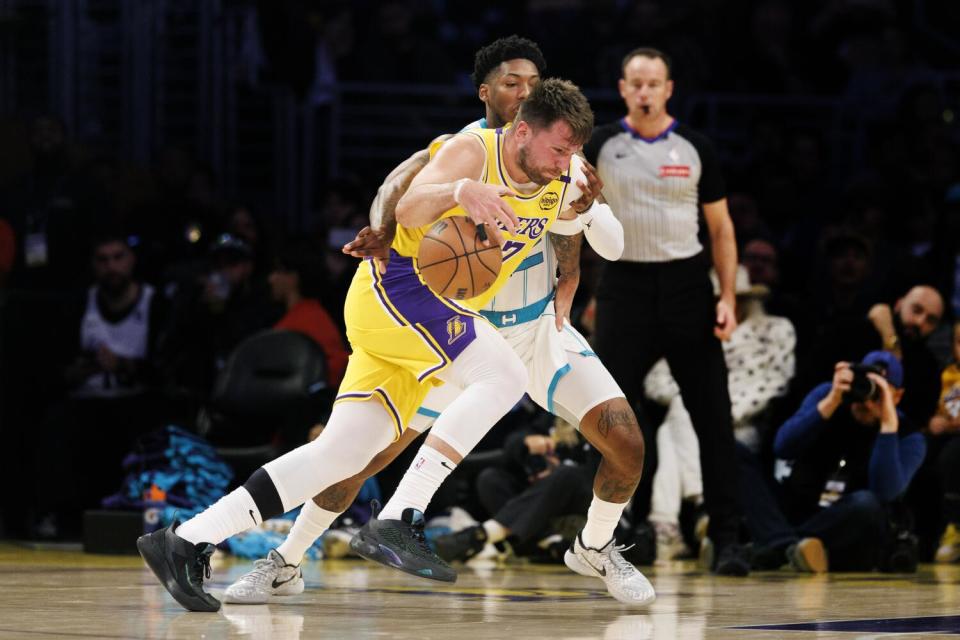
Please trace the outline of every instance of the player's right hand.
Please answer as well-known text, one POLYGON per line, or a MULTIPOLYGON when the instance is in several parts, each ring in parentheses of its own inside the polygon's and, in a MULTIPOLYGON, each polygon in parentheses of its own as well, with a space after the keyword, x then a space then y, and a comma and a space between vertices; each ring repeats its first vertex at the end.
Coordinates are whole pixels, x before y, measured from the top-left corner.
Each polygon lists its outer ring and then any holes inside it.
POLYGON ((502 236, 498 229, 498 225, 503 227, 508 234, 513 235, 516 231, 519 221, 517 215, 509 205, 503 200, 503 196, 517 196, 515 192, 504 186, 486 184, 471 180, 463 184, 459 193, 459 203, 471 220, 478 224, 483 224, 487 226, 488 241, 483 244, 490 247, 489 237, 495 239, 498 244, 502 244, 502 236))
POLYGON ((386 237, 382 230, 374 230, 370 226, 366 226, 358 232, 356 238, 343 246, 342 252, 356 258, 372 257, 380 273, 384 275, 388 263, 391 243, 386 237))

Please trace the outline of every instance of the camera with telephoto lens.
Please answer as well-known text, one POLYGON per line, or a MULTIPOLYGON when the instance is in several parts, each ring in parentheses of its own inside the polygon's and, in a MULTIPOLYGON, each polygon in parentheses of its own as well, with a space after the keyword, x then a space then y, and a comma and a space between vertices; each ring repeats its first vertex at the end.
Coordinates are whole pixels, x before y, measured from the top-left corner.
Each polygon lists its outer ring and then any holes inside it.
POLYGON ((879 387, 873 380, 869 378, 868 373, 874 373, 883 376, 885 372, 882 368, 874 365, 857 364, 853 364, 849 367, 853 373, 853 379, 851 382, 850 388, 845 394, 844 399, 849 402, 863 402, 869 400, 875 400, 879 398, 881 392, 879 387))

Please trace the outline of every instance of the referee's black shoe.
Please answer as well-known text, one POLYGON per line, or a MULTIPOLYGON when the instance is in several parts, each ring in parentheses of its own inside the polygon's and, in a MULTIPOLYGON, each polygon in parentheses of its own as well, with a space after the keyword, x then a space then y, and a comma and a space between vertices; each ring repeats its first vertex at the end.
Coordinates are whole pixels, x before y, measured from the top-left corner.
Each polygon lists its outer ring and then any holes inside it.
POLYGON ((735 543, 729 543, 720 549, 712 569, 714 574, 727 576, 746 577, 750 572, 750 557, 748 549, 742 545, 735 543))
POLYGON ((457 573, 430 549, 424 534, 424 516, 419 510, 411 508, 404 509, 400 520, 380 519, 376 517, 380 505, 373 500, 374 516, 351 538, 350 547, 358 555, 375 562, 389 566, 419 577, 446 582, 456 582, 457 573))
POLYGON ((174 529, 179 523, 175 522, 170 526, 140 537, 137 541, 138 550, 148 566, 161 583, 180 605, 189 611, 208 612, 217 612, 220 608, 220 602, 211 595, 203 590, 203 581, 211 575, 210 558, 216 547, 209 543, 202 543, 195 545, 175 534, 174 529))

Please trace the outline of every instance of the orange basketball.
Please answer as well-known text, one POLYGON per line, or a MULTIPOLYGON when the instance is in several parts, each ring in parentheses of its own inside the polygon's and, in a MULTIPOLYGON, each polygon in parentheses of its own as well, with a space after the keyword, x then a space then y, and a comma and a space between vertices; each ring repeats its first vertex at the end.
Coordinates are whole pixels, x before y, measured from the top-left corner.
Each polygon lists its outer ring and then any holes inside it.
POLYGON ((418 265, 423 280, 435 292, 442 296, 457 300, 469 299, 481 294, 491 287, 499 274, 501 266, 501 249, 492 239, 489 247, 484 246, 477 233, 477 225, 464 216, 440 219, 430 229, 421 242, 418 255, 418 265))

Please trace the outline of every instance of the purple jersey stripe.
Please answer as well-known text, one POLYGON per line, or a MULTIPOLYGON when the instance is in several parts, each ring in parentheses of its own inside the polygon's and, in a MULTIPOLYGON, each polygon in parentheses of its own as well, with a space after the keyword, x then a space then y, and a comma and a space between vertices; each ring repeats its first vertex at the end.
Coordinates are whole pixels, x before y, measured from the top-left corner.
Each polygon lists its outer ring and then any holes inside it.
POLYGON ((374 283, 373 288, 382 305, 394 319, 396 321, 402 325, 406 325, 405 320, 396 313, 381 291, 379 286, 380 282, 380 275, 376 265, 372 258, 365 258, 371 271, 372 276, 374 283))
POLYGON ((447 364, 463 351, 476 337, 473 321, 479 315, 447 300, 442 300, 420 281, 411 258, 401 256, 392 250, 386 274, 381 275, 373 268, 373 275, 378 295, 394 317, 399 316, 402 323, 411 327, 419 333, 444 362, 440 365, 420 374, 421 381, 447 364))

